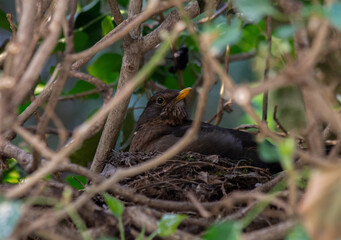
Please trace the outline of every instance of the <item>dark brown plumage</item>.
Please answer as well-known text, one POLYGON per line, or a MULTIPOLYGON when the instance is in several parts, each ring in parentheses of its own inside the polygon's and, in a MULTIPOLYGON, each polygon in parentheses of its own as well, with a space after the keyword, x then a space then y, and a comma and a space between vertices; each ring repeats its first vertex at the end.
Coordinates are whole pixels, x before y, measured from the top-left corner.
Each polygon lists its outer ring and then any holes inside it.
MULTIPOLYGON (((150 98, 144 111, 141 115, 137 123, 137 128, 131 143, 129 151, 133 152, 137 151, 142 152, 164 151, 177 142, 186 132, 190 127, 192 122, 189 118, 185 109, 185 105, 182 100, 187 97, 191 90, 190 87, 181 91, 175 90, 164 90, 157 93, 150 98)), ((200 130, 198 134, 198 139, 185 148, 184 152, 190 151, 208 155, 212 154, 216 154, 233 159, 242 159, 251 160, 252 165, 263 168, 269 168, 272 173, 281 171, 280 165, 276 163, 266 163, 259 159, 256 149, 257 145, 252 134, 246 132, 214 126, 206 123, 202 123, 200 130)))

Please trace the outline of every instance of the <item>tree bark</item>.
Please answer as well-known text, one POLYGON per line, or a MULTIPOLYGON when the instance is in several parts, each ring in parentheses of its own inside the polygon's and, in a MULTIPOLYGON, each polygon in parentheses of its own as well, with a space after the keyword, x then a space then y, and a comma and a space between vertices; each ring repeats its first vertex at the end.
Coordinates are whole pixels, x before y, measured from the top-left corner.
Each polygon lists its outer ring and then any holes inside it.
MULTIPOLYGON (((101 172, 103 166, 103 162, 110 152, 115 146, 119 135, 122 124, 124 120, 131 96, 131 95, 122 101, 120 105, 115 108, 109 113, 103 132, 98 146, 96 152, 93 162, 91 166, 91 170, 97 173, 101 172)), ((117 89, 116 94, 132 79, 139 69, 141 54, 139 42, 140 26, 131 31, 129 35, 124 38, 124 54, 121 68, 119 81, 117 89)), ((140 13, 142 6, 142 1, 140 0, 130 1, 128 18, 135 15, 140 13)))

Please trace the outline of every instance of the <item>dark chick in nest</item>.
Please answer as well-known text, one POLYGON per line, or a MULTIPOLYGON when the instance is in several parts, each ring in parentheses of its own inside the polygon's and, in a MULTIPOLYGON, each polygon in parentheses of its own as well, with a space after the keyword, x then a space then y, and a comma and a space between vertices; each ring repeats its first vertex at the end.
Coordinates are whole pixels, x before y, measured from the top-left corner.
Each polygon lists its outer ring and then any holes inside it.
MULTIPOLYGON (((165 151, 182 138, 186 132, 191 126, 192 122, 189 118, 185 108, 185 104, 183 100, 190 94, 192 88, 186 88, 181 91, 175 90, 163 90, 158 92, 150 98, 146 106, 137 123, 137 128, 131 143, 129 151, 134 152, 144 152, 165 151)), ((282 170, 279 163, 268 163, 261 160, 258 154, 254 135, 247 132, 224 128, 202 122, 198 135, 198 138, 186 147, 182 152, 195 152, 207 155, 211 155, 215 154, 233 159, 237 161, 241 159, 247 160, 252 166, 269 169, 271 173, 276 173, 282 170)))

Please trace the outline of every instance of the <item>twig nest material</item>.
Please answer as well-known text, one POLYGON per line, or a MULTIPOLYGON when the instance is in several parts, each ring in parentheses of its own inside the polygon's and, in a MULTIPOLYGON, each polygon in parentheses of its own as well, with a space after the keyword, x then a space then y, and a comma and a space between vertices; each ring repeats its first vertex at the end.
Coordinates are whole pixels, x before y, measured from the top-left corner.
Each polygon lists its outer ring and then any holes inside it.
MULTIPOLYGON (((196 153, 189 152, 177 155, 164 164, 152 170, 130 178, 125 179, 119 183, 132 188, 138 193, 146 195, 148 197, 165 200, 180 201, 187 201, 186 192, 192 192, 202 202, 216 201, 221 199, 229 193, 235 190, 249 190, 254 188, 258 185, 268 181, 271 177, 266 170, 250 166, 246 160, 235 160, 221 157, 217 155, 206 156, 196 153)), ((124 168, 136 165, 152 159, 162 153, 142 153, 120 152, 112 152, 110 156, 106 161, 101 175, 108 177, 114 174, 117 168, 124 168)))

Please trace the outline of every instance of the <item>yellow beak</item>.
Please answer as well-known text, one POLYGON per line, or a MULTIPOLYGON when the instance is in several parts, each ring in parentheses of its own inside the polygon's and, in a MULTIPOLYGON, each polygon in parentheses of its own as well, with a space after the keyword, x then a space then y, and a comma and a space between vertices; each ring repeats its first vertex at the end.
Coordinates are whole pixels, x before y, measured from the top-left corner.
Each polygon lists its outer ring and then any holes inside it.
POLYGON ((188 96, 192 89, 193 88, 188 87, 190 88, 186 88, 180 91, 178 95, 175 100, 177 101, 175 102, 178 102, 184 99, 188 96))

